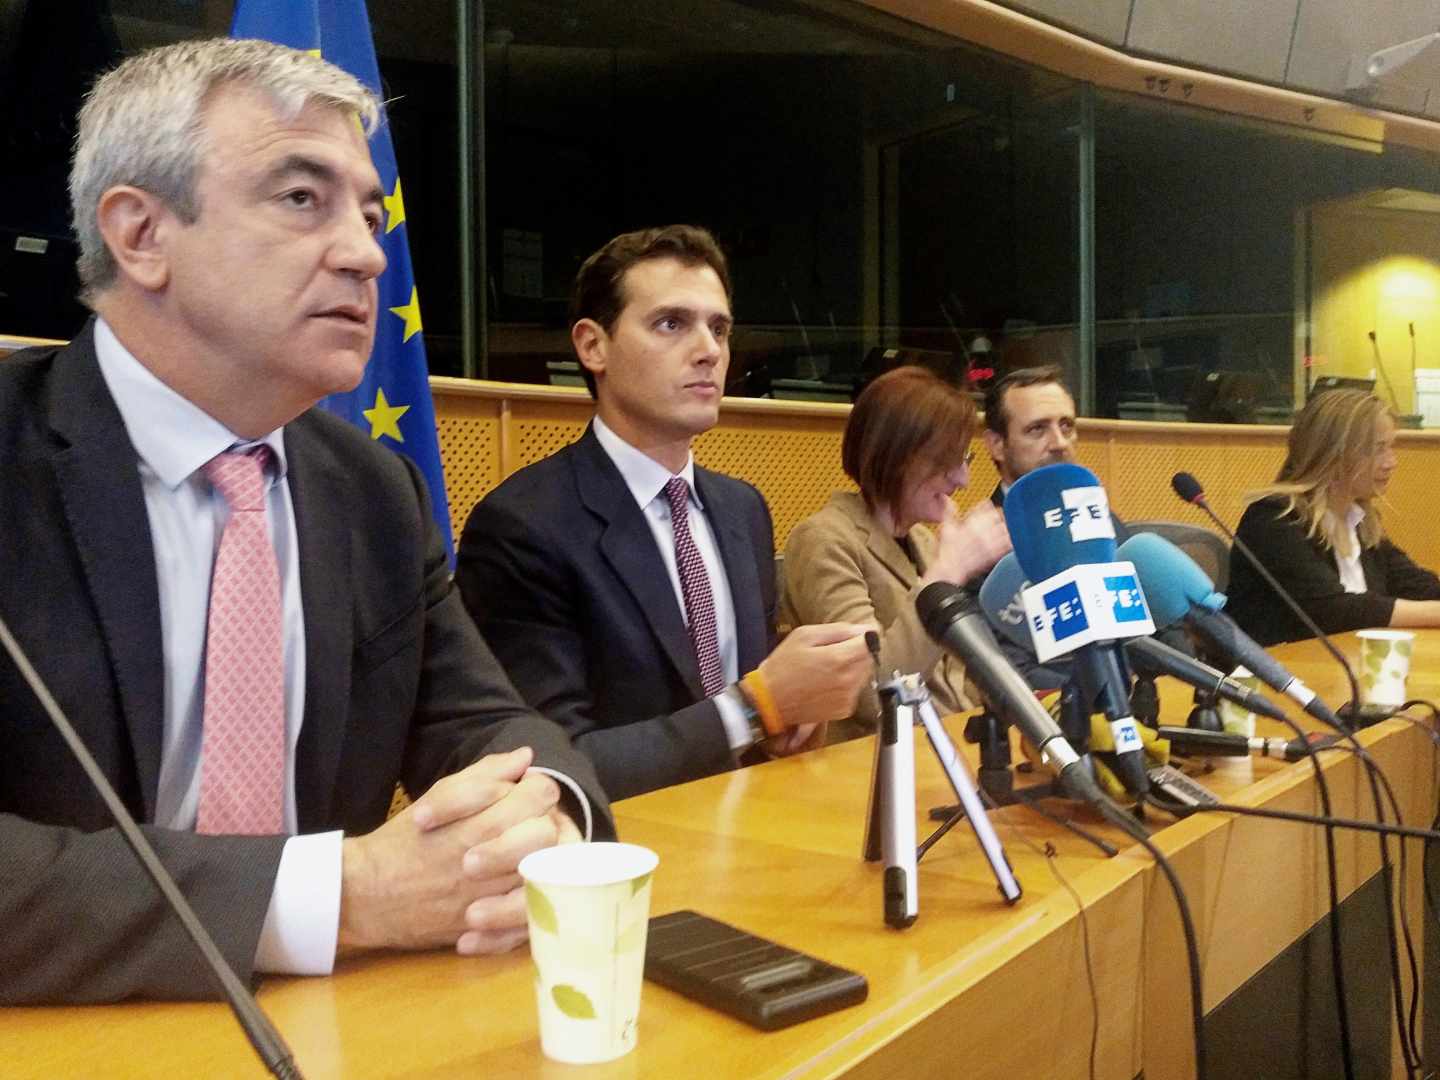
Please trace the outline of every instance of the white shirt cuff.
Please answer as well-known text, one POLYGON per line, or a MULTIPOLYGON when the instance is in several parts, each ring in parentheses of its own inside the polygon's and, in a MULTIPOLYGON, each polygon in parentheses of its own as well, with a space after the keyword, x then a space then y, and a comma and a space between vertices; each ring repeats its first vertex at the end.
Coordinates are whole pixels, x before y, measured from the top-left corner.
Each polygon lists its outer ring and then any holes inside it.
POLYGON ((584 821, 576 823, 582 827, 584 842, 590 842, 593 837, 593 816, 591 806, 583 790, 575 780, 566 774, 545 766, 531 766, 528 771, 538 772, 549 776, 566 787, 569 792, 573 794, 578 803, 583 814, 584 821))
POLYGON ((740 705, 726 691, 714 696, 709 699, 715 704, 726 733, 728 743, 732 752, 739 753, 747 749, 754 744, 750 723, 740 705))
POLYGON ((329 975, 333 969, 336 952, 341 889, 343 832, 336 831, 290 837, 284 846, 255 958, 256 971, 277 974, 308 975, 329 975))

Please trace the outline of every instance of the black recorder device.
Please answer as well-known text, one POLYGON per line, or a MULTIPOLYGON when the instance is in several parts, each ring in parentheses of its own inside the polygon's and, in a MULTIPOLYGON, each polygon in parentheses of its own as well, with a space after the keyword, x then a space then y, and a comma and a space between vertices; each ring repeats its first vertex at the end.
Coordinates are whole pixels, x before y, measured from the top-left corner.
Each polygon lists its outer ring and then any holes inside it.
POLYGON ((687 909, 652 918, 648 928, 645 974, 651 980, 763 1030, 777 1030, 866 1000, 869 985, 863 975, 847 970, 687 909))

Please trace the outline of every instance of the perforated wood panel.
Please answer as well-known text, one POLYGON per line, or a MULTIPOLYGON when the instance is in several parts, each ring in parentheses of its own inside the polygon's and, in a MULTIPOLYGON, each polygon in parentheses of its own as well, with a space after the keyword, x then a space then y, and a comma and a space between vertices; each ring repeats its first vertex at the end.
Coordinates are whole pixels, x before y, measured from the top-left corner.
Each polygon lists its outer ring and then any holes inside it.
POLYGON ((831 427, 809 426, 803 430, 787 430, 786 417, 775 423, 748 419, 734 426, 723 424, 697 440, 695 447, 696 460, 707 468, 745 479, 756 486, 766 498, 773 517, 776 549, 781 552, 794 525, 818 510, 835 490, 855 490, 855 486, 844 474, 840 464, 840 447, 843 424, 831 427))
MULTIPOLYGON (((1202 482, 1216 511, 1232 528, 1243 512, 1243 495, 1271 481, 1284 458, 1285 429, 1127 424, 1082 421, 1078 460, 1098 475, 1122 519, 1158 519, 1206 526, 1209 520, 1174 496, 1169 479, 1178 470, 1190 471, 1202 482)), ((703 465, 752 481, 768 499, 774 519, 777 550, 782 550, 792 526, 822 506, 833 490, 854 490, 840 468, 840 444, 846 415, 842 410, 780 409, 752 412, 726 406, 717 427, 696 441, 696 457, 703 465)), ((580 435, 594 407, 586 395, 551 395, 541 400, 507 396, 506 387, 491 384, 481 393, 458 394, 438 384, 435 397, 452 519, 459 529, 473 504, 510 472, 554 452, 580 435)), ((1390 536, 1421 564, 1440 569, 1440 531, 1434 528, 1437 506, 1435 477, 1440 469, 1440 437, 1402 432, 1399 443, 1400 467, 1383 508, 1390 536)), ((969 486, 955 497, 962 510, 987 497, 998 479, 979 439, 969 486)))
POLYGON ((439 444, 444 469, 452 531, 457 543, 470 509, 500 481, 499 420, 495 417, 441 415, 438 420, 439 444))
POLYGON ((544 459, 581 436, 589 419, 589 409, 583 419, 541 419, 512 417, 513 448, 509 463, 511 472, 534 462, 544 459))

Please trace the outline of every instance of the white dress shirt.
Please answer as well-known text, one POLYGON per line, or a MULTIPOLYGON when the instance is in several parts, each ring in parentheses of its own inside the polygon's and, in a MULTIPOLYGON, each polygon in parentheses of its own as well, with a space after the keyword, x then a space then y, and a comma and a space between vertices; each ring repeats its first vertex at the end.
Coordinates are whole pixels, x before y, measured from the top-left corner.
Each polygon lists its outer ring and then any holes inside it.
MULTIPOLYGON (((664 490, 672 475, 666 468, 618 436, 597 414, 591 422, 598 442, 615 465, 649 525, 672 586, 681 617, 688 623, 676 556, 670 505, 664 490)), ((727 576, 712 529, 694 483, 694 465, 692 453, 678 475, 685 479, 689 493, 689 530, 707 571, 714 603, 718 644, 724 679, 728 685, 739 681, 734 605, 727 576)), ((740 706, 722 693, 711 698, 716 704, 732 750, 742 750, 753 744, 750 727, 740 706)))
POLYGON ((1348 537, 1348 554, 1342 554, 1340 542, 1333 542, 1332 546, 1343 591, 1352 594, 1369 592, 1360 559, 1361 547, 1358 534, 1358 526, 1365 516, 1364 510, 1359 505, 1352 505, 1347 512, 1345 520, 1342 526, 1333 511, 1326 511, 1326 526, 1332 538, 1337 541, 1348 537))
POLYGON ((291 835, 284 848, 255 959, 259 970, 297 974, 328 974, 333 968, 338 927, 341 875, 341 831, 296 837, 295 750, 303 717, 306 658, 296 525, 288 486, 283 428, 257 440, 242 440, 209 415, 162 382, 125 349, 104 320, 96 320, 94 336, 99 367, 136 450, 156 563, 164 666, 164 720, 155 825, 178 830, 193 830, 198 808, 204 696, 203 664, 211 576, 219 539, 231 511, 200 470, 207 461, 230 448, 265 443, 274 453, 273 473, 267 477, 267 521, 276 553, 281 583, 285 680, 286 773, 284 783, 284 827, 291 835))

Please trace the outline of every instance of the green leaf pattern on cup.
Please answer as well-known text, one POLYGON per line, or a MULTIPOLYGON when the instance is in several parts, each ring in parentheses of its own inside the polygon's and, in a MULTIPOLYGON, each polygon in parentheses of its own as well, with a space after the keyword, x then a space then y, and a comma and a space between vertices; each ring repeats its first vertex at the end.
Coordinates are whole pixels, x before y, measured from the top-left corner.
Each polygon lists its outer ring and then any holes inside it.
POLYGON ((586 994, 572 986, 562 984, 558 984, 552 988, 551 995, 556 1006, 568 1018, 580 1020, 594 1020, 596 1016, 594 1005, 586 994))
POLYGON ((526 882, 526 899, 529 915, 535 927, 553 934, 558 933, 558 920, 554 907, 543 891, 533 884, 526 882))

